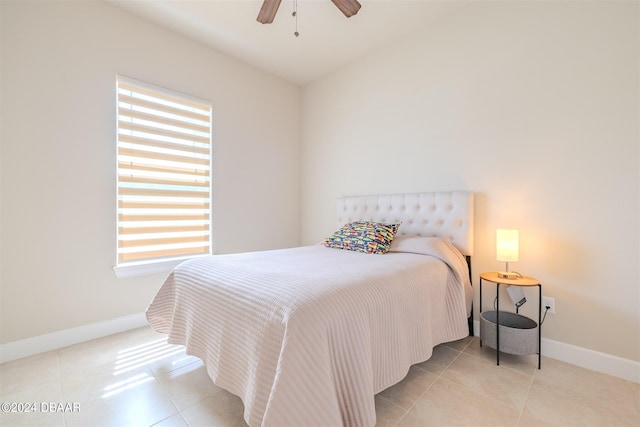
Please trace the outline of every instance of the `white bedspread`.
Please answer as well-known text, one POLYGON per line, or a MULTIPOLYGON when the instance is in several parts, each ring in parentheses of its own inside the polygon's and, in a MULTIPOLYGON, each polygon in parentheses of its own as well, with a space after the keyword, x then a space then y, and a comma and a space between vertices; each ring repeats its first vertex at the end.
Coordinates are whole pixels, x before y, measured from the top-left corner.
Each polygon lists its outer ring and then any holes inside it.
POLYGON ((433 256, 412 253, 390 252, 384 255, 372 255, 327 248, 321 245, 281 250, 206 257, 184 262, 171 273, 147 309, 148 321, 156 331, 168 334, 169 343, 185 345, 188 353, 201 358, 215 384, 241 397, 244 404, 244 418, 251 427, 375 426, 374 394, 402 380, 411 365, 429 359, 434 345, 468 336, 465 288, 470 286, 464 258, 449 244, 439 241, 432 244, 433 256))

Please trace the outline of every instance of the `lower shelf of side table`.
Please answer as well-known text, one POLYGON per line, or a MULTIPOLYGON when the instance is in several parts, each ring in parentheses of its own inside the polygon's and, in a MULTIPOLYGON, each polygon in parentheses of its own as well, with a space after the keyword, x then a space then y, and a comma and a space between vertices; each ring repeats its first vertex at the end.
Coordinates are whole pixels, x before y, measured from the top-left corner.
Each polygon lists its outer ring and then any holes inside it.
MULTIPOLYGON (((533 320, 527 317, 514 313, 504 311, 500 311, 499 318, 500 351, 506 353, 518 355, 528 355, 538 353, 538 329, 539 325, 533 320)), ((480 335, 481 343, 491 348, 496 349, 497 345, 496 329, 497 311, 486 311, 481 313, 480 318, 480 335)))

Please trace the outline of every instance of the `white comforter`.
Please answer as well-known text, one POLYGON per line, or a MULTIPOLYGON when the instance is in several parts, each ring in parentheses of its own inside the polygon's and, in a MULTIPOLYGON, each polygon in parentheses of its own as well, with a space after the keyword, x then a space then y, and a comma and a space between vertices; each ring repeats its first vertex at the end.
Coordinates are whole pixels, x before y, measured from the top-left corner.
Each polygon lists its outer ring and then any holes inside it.
POLYGON ((241 397, 244 404, 244 418, 251 427, 375 426, 374 394, 403 379, 411 365, 429 358, 435 345, 468 336, 466 293, 470 285, 464 258, 448 243, 431 238, 425 249, 411 252, 430 252, 433 256, 418 253, 390 252, 384 255, 372 255, 327 248, 321 245, 281 250, 206 257, 184 262, 170 274, 147 310, 147 317, 154 330, 168 334, 169 343, 185 345, 188 353, 201 358, 215 384, 241 397))

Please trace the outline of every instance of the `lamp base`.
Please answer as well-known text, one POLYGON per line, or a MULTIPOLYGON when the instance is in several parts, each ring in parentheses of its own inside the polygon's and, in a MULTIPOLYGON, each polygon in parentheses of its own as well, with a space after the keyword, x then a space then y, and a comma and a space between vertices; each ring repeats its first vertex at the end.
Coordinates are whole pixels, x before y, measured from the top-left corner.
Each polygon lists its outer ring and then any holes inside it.
POLYGON ((498 277, 505 279, 516 279, 518 278, 518 274, 514 272, 500 271, 497 273, 498 277))

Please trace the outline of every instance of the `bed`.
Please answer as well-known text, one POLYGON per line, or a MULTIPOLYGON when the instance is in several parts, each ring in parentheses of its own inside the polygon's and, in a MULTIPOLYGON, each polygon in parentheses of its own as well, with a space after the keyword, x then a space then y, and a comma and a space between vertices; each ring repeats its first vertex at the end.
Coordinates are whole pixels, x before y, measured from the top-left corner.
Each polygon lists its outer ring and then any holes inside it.
POLYGON ((170 273, 147 309, 147 320, 157 332, 168 334, 168 343, 185 345, 187 353, 202 359, 213 382, 241 398, 244 404, 244 419, 250 427, 323 426, 373 427, 376 421, 374 395, 404 378, 411 365, 429 359, 436 345, 468 336, 472 296, 468 265, 473 249, 473 192, 439 192, 339 198, 336 209, 338 226, 364 220, 382 224, 400 224, 388 250, 384 255, 330 248, 321 243, 304 247, 197 258, 182 263, 170 273))

